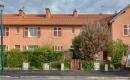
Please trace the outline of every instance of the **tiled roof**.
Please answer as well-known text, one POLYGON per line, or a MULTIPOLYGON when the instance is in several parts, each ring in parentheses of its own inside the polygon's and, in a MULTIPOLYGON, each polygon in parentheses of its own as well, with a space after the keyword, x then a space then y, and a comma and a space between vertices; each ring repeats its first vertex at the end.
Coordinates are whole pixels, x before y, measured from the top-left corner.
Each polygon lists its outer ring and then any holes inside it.
POLYGON ((39 14, 27 14, 24 16, 20 16, 17 14, 4 14, 3 18, 4 22, 3 20, 4 25, 83 25, 90 21, 99 21, 105 23, 103 22, 108 22, 109 18, 113 15, 111 14, 79 14, 78 16, 74 16, 71 14, 51 14, 53 15, 49 18, 48 19, 45 15, 39 14))

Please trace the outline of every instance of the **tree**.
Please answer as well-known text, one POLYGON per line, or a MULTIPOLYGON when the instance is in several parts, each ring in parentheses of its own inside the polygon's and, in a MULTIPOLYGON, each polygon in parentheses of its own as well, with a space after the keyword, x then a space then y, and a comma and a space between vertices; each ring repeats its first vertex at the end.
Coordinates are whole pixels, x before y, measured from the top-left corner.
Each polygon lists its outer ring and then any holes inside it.
POLYGON ((77 58, 75 59, 79 58, 79 56, 80 50, 79 50, 81 46, 80 47, 80 43, 81 41, 80 36, 78 36, 74 38, 72 42, 73 48, 74 48, 73 53, 73 58, 77 58))
POLYGON ((83 29, 80 35, 73 40, 73 45, 74 49, 77 51, 79 51, 79 54, 80 58, 84 59, 85 60, 94 60, 94 55, 99 53, 99 52, 104 50, 108 47, 107 46, 111 40, 110 27, 106 24, 102 24, 98 22, 90 22, 84 26, 83 25, 83 29), (74 41, 77 39, 79 41, 74 41), (76 45, 74 45, 74 44, 78 44, 76 45))
POLYGON ((120 66, 122 57, 125 56, 128 50, 127 47, 126 43, 125 45, 121 40, 118 40, 114 41, 110 44, 108 48, 108 52, 111 53, 108 55, 112 57, 112 61, 115 67, 115 68, 119 68, 120 66))

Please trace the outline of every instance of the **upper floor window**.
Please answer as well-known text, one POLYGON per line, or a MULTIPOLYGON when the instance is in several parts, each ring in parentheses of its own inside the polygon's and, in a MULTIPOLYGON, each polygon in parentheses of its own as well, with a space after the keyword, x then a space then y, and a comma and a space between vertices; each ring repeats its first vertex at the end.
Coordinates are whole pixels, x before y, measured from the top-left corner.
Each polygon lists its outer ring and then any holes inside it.
POLYGON ((54 37, 61 37, 62 36, 61 27, 54 27, 53 31, 54 29, 54 37))
POLYGON ((40 27, 25 27, 24 32, 24 36, 27 37, 39 37, 40 35, 40 27))
POLYGON ((129 36, 130 34, 130 26, 128 25, 124 25, 123 28, 123 36, 129 36))
MULTIPOLYGON (((3 30, 3 36, 9 36, 9 27, 4 27, 3 30)), ((1 29, 0 31, 0 37, 1 35, 1 29)))

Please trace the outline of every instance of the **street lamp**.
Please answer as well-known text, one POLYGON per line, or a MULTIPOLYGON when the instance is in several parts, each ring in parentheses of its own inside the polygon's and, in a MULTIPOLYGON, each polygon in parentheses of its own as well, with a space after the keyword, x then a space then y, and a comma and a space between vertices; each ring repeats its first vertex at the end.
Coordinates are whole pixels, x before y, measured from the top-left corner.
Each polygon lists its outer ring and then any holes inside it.
POLYGON ((1 38, 1 70, 3 73, 4 67, 4 49, 3 46, 4 48, 3 43, 3 18, 2 14, 3 14, 4 5, 0 5, 0 30, 1 36, 0 34, 1 38))

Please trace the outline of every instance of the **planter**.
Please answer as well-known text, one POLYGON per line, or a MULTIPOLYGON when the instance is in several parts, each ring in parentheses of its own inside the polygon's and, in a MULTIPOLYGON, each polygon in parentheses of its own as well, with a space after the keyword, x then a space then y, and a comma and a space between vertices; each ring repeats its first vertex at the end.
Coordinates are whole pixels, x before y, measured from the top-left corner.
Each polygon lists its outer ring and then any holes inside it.
POLYGON ((30 63, 28 62, 23 62, 22 69, 24 70, 28 70, 30 65, 30 63))
POLYGON ((64 71, 64 63, 61 63, 61 71, 64 71))
POLYGON ((99 62, 95 62, 94 65, 94 70, 97 70, 95 71, 100 70, 100 63, 99 62))
POLYGON ((49 70, 49 63, 44 63, 43 66, 43 70, 49 70))
POLYGON ((105 71, 108 71, 108 64, 105 64, 105 71))

